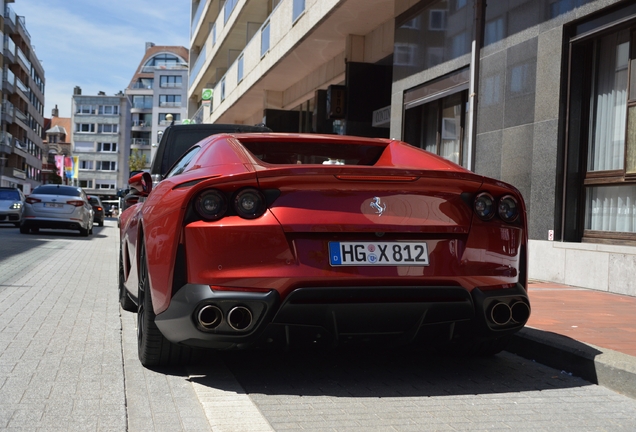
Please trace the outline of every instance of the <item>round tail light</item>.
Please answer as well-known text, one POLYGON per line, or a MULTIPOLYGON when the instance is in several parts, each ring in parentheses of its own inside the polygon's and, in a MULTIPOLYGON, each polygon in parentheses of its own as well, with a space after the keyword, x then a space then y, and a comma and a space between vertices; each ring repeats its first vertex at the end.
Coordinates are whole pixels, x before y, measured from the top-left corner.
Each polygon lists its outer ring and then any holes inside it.
POLYGON ((474 202, 474 209, 476 213, 481 219, 486 220, 490 220, 494 215, 495 208, 494 199, 490 194, 484 192, 477 196, 474 202))
POLYGON ((195 208, 202 218, 209 221, 214 221, 222 218, 225 214, 227 210, 227 201, 224 195, 220 191, 214 190, 208 190, 200 194, 195 201, 195 208))
POLYGON ((238 192, 234 199, 234 206, 237 213, 240 217, 247 219, 254 219, 262 215, 266 210, 265 200, 262 194, 257 189, 245 189, 238 192))
POLYGON ((499 200, 498 211, 500 218, 504 221, 509 223, 514 222, 518 218, 519 214, 518 206, 517 202, 515 198, 509 195, 503 197, 499 200))

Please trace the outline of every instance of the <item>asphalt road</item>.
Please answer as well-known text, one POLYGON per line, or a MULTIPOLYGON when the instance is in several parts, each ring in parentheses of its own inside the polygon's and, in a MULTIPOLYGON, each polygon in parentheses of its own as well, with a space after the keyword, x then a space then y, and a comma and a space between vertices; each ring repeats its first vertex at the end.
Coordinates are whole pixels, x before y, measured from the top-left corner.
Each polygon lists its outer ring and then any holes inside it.
POLYGON ((135 315, 121 311, 117 301, 117 275, 118 231, 114 220, 107 220, 104 227, 95 227, 93 236, 84 239, 74 232, 42 230, 39 234, 20 235, 17 228, 0 225, 0 431, 268 431, 306 430, 333 431, 524 430, 593 431, 636 430, 636 400, 555 369, 506 353, 487 359, 440 357, 396 351, 282 352, 245 352, 209 353, 205 364, 155 371, 140 367, 136 352, 135 315))

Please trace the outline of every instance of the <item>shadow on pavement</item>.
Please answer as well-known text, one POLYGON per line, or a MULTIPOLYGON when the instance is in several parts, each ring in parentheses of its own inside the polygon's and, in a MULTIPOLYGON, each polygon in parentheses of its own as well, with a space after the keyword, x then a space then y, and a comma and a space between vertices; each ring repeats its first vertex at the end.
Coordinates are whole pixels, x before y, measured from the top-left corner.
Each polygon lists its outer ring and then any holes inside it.
MULTIPOLYGON (((346 397, 401 397, 506 393, 578 387, 589 385, 586 381, 505 352, 493 357, 456 357, 417 353, 409 351, 366 350, 362 351, 338 350, 327 352, 310 352, 296 351, 286 352, 250 351, 213 352, 208 355, 222 360, 248 394, 321 396, 346 397)), ((211 366, 201 365, 188 367, 191 381, 214 388, 231 391, 231 383, 211 366)), ((183 376, 185 372, 177 370, 161 372, 183 376)))

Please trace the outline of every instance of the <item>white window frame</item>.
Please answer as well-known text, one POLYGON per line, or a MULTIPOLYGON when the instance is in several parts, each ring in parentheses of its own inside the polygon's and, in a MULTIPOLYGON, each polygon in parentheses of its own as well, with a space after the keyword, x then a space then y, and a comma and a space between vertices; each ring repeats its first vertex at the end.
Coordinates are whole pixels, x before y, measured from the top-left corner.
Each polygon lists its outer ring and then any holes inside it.
POLYGON ((92 115, 96 114, 96 108, 94 105, 86 104, 78 104, 76 107, 76 114, 81 115, 92 115))
POLYGON ((98 113, 101 115, 111 115, 116 116, 114 115, 119 115, 119 105, 99 105, 98 113), (112 112, 107 112, 107 111, 111 111, 112 112))
POLYGON ((119 132, 118 128, 118 124, 113 124, 108 123, 104 124, 99 124, 98 127, 98 133, 103 134, 118 134, 119 132))
POLYGON ((96 161, 96 170, 99 171, 103 171, 112 172, 117 171, 117 162, 115 161, 96 161), (106 165, 106 168, 104 168, 104 165, 106 165))
POLYGON ((76 123, 76 133, 95 133, 96 128, 94 123, 76 123))
POLYGON ((79 186, 86 189, 93 189, 93 179, 80 179, 79 182, 79 186), (83 187, 82 182, 85 182, 85 184, 83 187))
POLYGON ((94 169, 94 161, 92 160, 84 160, 80 159, 79 161, 79 165, 78 169, 81 171, 93 171, 94 169))
POLYGON ((271 30, 270 21, 266 21, 263 25, 261 29, 261 46, 260 50, 261 58, 265 56, 269 52, 270 48, 271 30))
POLYGON ((98 142, 97 145, 97 152, 108 153, 117 153, 117 143, 109 142, 98 142))
POLYGON ((244 54, 242 54, 238 57, 237 62, 237 83, 241 82, 243 80, 244 76, 244 54))

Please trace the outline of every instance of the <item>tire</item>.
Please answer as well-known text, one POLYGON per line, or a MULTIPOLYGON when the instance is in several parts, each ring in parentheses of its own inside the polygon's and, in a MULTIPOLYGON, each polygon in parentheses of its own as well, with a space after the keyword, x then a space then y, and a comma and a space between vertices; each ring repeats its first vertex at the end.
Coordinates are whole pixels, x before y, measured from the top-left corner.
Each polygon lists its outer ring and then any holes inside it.
POLYGON ((21 224, 18 222, 13 224, 15 225, 13 226, 17 227, 20 227, 21 224))
POLYGON ((80 228, 79 230, 80 236, 85 237, 87 237, 89 233, 89 229, 80 228))
POLYGON ((30 230, 29 229, 28 227, 21 225, 19 228, 21 234, 28 234, 30 230))
POLYGON ((103 227, 104 225, 104 221, 102 220, 98 222, 98 226, 103 227))
POLYGON ((131 300, 124 285, 124 272, 122 252, 120 250, 119 261, 119 281, 118 285, 119 293, 119 300, 121 308, 125 311, 132 312, 137 311, 137 307, 135 303, 131 300))
POLYGON ((191 348, 174 344, 167 340, 161 333, 155 323, 156 316, 154 312, 150 290, 145 249, 142 243, 139 258, 139 272, 137 322, 138 357, 143 366, 149 368, 167 366, 185 365, 193 362, 199 351, 191 348))

